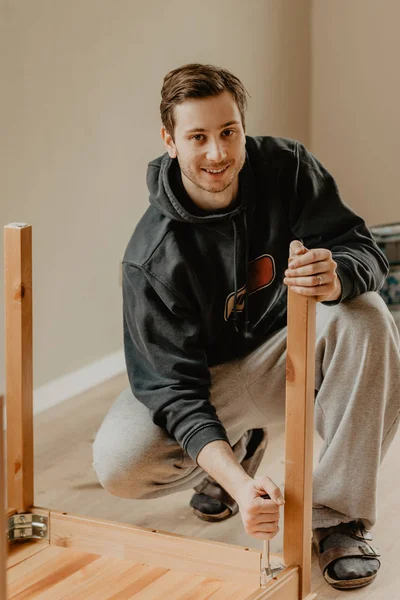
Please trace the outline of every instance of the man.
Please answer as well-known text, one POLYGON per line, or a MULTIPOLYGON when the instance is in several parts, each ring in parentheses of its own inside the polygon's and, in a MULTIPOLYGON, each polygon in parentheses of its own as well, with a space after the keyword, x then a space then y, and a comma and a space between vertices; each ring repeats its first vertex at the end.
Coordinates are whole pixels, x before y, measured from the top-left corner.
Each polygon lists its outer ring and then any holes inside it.
POLYGON ((190 64, 171 71, 164 79, 161 107, 161 134, 167 153, 149 163, 147 177, 151 204, 139 222, 125 252, 123 278, 125 359, 131 387, 114 402, 94 442, 94 467, 103 486, 112 493, 127 498, 153 498, 192 487, 196 489, 191 504, 198 516, 206 520, 223 520, 239 511, 246 531, 258 539, 272 539, 278 530, 282 492, 266 475, 254 476, 266 447, 266 426, 282 415, 284 403, 287 288, 317 298, 316 383, 316 427, 325 442, 314 477, 313 508, 314 541, 325 578, 333 587, 350 589, 371 583, 380 567, 378 556, 367 542, 369 529, 376 521, 377 468, 397 428, 399 413, 400 358, 398 333, 389 312, 377 292, 386 278, 388 265, 361 218, 343 204, 333 178, 310 152, 293 139, 245 136, 246 91, 240 81, 228 71, 210 65, 190 64))

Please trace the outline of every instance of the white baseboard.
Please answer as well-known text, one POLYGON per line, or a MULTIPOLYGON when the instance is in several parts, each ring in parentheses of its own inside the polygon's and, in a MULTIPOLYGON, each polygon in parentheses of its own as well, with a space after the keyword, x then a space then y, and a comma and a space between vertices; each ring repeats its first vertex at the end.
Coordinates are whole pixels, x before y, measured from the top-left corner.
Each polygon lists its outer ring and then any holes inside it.
MULTIPOLYGON (((36 415, 58 404, 90 389, 107 380, 126 371, 124 351, 120 350, 88 365, 76 371, 49 382, 33 391, 33 414, 36 415)), ((4 404, 4 430, 6 427, 6 408, 4 404)))
POLYGON ((124 372, 126 368, 125 364, 124 351, 120 350, 71 373, 49 382, 33 391, 33 414, 36 415, 105 381, 124 372))

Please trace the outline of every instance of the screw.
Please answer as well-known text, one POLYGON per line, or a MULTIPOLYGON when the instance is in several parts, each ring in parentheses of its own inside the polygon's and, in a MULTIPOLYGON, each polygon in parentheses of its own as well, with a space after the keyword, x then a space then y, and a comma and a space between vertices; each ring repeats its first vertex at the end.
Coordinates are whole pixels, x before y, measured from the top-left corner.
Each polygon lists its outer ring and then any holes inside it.
POLYGON ((44 536, 44 532, 42 531, 38 534, 42 537, 44 536))
POLYGON ((21 515, 20 520, 21 522, 25 522, 26 520, 25 516, 23 515, 21 515))
POLYGON ((22 538, 26 537, 26 532, 25 531, 21 531, 20 534, 20 535, 22 538))
POLYGON ((39 520, 39 522, 44 523, 44 517, 40 517, 39 520))

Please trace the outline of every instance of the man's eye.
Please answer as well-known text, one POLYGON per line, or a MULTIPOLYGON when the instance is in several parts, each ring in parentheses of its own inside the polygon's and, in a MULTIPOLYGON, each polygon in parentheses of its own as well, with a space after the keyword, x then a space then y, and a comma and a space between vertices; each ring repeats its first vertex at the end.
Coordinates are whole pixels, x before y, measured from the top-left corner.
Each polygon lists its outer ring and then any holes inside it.
POLYGON ((203 138, 203 135, 201 134, 197 134, 191 137, 193 138, 190 139, 195 139, 196 141, 200 141, 199 137, 200 138, 203 138))
POLYGON ((225 134, 229 134, 225 136, 228 137, 234 133, 234 130, 228 129, 229 130, 224 130, 223 134, 224 133, 225 134))

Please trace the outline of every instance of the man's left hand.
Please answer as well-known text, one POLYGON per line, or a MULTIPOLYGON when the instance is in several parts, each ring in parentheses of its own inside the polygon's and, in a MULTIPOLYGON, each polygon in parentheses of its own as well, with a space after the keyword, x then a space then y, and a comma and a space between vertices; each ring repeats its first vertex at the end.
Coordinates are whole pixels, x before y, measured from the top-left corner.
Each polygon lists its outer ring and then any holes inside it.
POLYGON ((342 290, 340 280, 336 273, 337 263, 333 260, 331 251, 327 249, 322 248, 307 250, 299 240, 291 241, 288 268, 285 272, 285 277, 283 281, 286 285, 290 286, 292 290, 301 295, 311 296, 315 296, 317 302, 334 301, 340 298, 342 290))

